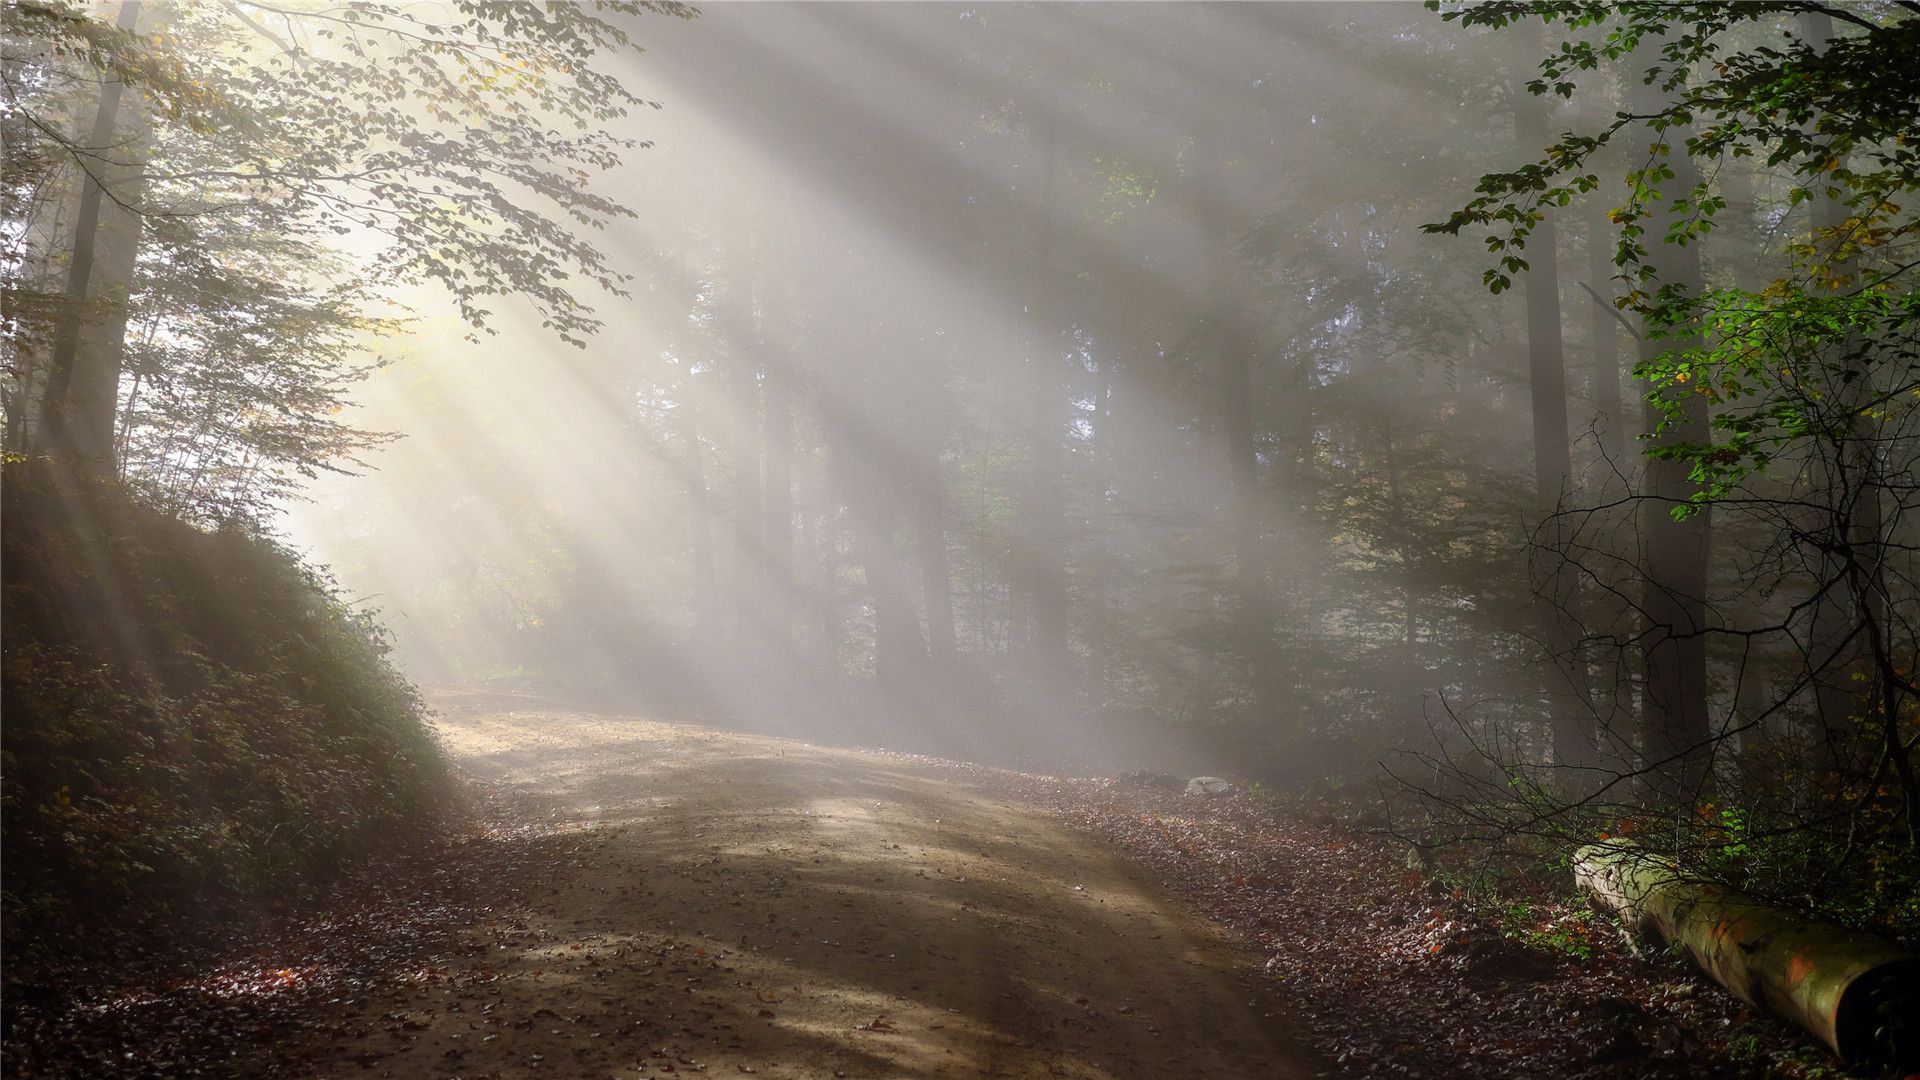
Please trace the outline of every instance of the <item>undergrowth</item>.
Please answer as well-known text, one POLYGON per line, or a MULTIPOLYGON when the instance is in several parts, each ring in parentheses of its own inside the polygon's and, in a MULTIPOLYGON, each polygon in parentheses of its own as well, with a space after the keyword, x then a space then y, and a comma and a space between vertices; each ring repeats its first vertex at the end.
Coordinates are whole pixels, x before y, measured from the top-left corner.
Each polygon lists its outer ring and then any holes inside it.
POLYGON ((110 938, 155 934, 235 907, 274 901, 394 835, 395 827, 427 819, 446 797, 446 774, 414 689, 386 662, 387 641, 370 614, 351 609, 327 580, 284 547, 244 527, 204 530, 136 504, 110 488, 52 481, 10 467, 4 486, 4 659, 0 666, 0 704, 6 720, 0 748, 0 827, 3 831, 5 942, 11 962, 88 953, 110 938))

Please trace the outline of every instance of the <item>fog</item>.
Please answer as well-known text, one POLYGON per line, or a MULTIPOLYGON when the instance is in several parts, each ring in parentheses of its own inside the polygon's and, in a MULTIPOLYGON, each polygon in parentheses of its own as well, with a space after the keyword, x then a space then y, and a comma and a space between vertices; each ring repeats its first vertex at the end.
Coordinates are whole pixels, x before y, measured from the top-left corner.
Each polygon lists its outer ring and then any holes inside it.
MULTIPOLYGON (((359 389, 355 424, 402 434, 358 476, 324 476, 291 511, 286 533, 391 627, 404 672, 427 685, 487 685, 747 728, 1040 767, 1219 771, 1281 779, 1367 763, 1456 705, 1538 721, 1551 709, 1552 670, 1530 621, 1529 537, 1539 523, 1522 290, 1489 295, 1479 238, 1423 235, 1470 196, 1478 176, 1530 159, 1552 133, 1594 125, 1605 110, 1547 105, 1549 128, 1519 137, 1513 105, 1538 56, 1506 35, 1461 29, 1414 5, 720 4, 687 21, 646 18, 631 29, 646 50, 615 73, 653 103, 620 120, 621 133, 651 142, 591 185, 635 213, 593 237, 627 278, 625 295, 588 295, 604 328, 576 350, 510 300, 476 338, 428 291, 409 294, 418 322, 380 347, 387 366, 359 389)), ((1558 295, 1575 489, 1618 475, 1594 435, 1617 422, 1631 343, 1582 287, 1612 296, 1611 270, 1591 273, 1586 229, 1618 195, 1611 188, 1564 212, 1558 295)))
POLYGON ((0 1069, 10 1076, 389 1075, 1139 1076, 1716 1076, 1919 1070, 1920 724, 1920 79, 1920 0, 1828 4, 680 3, 673 0, 31 0, 0 11, 0 833, 0 1069))

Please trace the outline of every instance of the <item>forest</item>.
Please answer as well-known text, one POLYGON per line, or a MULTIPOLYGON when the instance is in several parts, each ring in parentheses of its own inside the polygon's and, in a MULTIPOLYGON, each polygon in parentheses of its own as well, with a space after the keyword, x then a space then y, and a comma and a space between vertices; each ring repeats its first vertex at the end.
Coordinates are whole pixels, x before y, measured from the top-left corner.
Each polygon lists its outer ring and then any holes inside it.
POLYGON ((622 1077, 741 1072, 781 1077, 1902 1077, 1920 1071, 1920 524, 1920 20, 1916 2, 744 2, 694 6, 670 0, 8 0, 0 17, 0 439, 0 1065, 18 1077, 622 1077))

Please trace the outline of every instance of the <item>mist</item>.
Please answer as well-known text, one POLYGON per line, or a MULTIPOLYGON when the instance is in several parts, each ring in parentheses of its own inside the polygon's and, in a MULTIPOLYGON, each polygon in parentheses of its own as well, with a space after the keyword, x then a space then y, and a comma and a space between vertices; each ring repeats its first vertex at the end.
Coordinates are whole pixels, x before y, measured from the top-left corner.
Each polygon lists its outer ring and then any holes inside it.
POLYGON ((1849 4, 954 3, 38 0, 8 5, 0 28, 4 646, 5 1069, 20 1076, 650 1076, 708 1070, 787 1077, 1516 1076, 1904 1075, 1920 1066, 1920 472, 1919 5, 1849 4))
MULTIPOLYGON (((1522 301, 1488 297, 1461 241, 1421 235, 1484 173, 1524 150, 1498 100, 1511 47, 1400 6, 911 6, 725 5, 684 24, 652 25, 626 79, 662 108, 633 114, 627 133, 653 142, 593 185, 637 213, 602 239, 630 294, 593 301, 606 329, 576 350, 509 316, 494 337, 416 334, 364 390, 358 424, 404 434, 361 475, 310 488, 289 533, 392 622, 404 670, 426 683, 493 684, 688 717, 1041 767, 1217 772, 1233 764, 1270 778, 1339 764, 1422 727, 1424 691, 1525 700, 1539 652, 1513 630, 1524 595, 1530 446, 1522 301)), ((1617 349, 1591 361, 1586 296, 1568 286, 1569 367, 1624 371, 1617 349)), ((1567 401, 1573 439, 1597 411, 1578 376, 1567 401)))

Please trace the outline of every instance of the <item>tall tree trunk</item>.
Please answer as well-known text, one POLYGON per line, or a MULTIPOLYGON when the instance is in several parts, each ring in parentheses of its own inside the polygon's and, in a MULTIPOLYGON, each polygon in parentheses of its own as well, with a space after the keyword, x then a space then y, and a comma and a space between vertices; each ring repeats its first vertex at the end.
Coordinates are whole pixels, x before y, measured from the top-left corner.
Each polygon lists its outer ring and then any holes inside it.
POLYGON ((937 453, 924 453, 914 477, 914 527, 917 536, 929 655, 936 681, 944 683, 953 677, 956 658, 955 621, 945 529, 945 491, 937 453))
MULTIPOLYGON (((1579 633, 1573 570, 1565 564, 1566 532, 1560 513, 1572 482, 1556 224, 1550 214, 1536 224, 1527 249, 1530 268, 1524 279, 1536 510, 1544 521, 1537 537, 1535 594, 1536 618, 1551 655, 1548 698, 1556 765, 1582 767, 1592 764, 1597 744, 1595 721, 1587 694, 1585 660, 1577 654, 1579 633)), ((1516 137, 1523 155, 1537 152, 1550 143, 1546 109, 1542 100, 1518 87, 1514 88, 1516 137)))
POLYGON ((732 278, 727 294, 725 327, 730 400, 728 431, 733 471, 731 616, 737 641, 755 648, 761 642, 760 602, 765 590, 765 553, 760 502, 759 393, 759 370, 754 307, 754 270, 749 237, 742 231, 730 245, 727 262, 732 278))
POLYGON ((1626 453, 1621 362, 1619 351, 1617 314, 1610 302, 1614 293, 1612 279, 1617 270, 1614 264, 1614 238, 1603 207, 1588 216, 1588 286, 1592 291, 1588 304, 1589 394, 1592 402, 1594 432, 1603 469, 1613 473, 1626 453))
POLYGON ((1403 619, 1401 653, 1395 691, 1402 698, 1391 706, 1392 722, 1408 725, 1407 730, 1412 737, 1418 736, 1416 723, 1421 718, 1420 703, 1424 674, 1418 653, 1417 580, 1410 522, 1406 513, 1406 503, 1393 434, 1391 418, 1382 420, 1379 426, 1388 491, 1390 520, 1395 536, 1394 545, 1400 564, 1403 599, 1403 619))
POLYGON ((116 474, 120 463, 115 428, 119 415, 119 389, 126 361, 131 300, 144 217, 134 209, 145 201, 144 121, 137 92, 122 106, 124 150, 131 160, 102 166, 116 175, 109 181, 114 197, 102 205, 87 315, 82 323, 73 376, 67 398, 67 435, 76 460, 103 477, 116 474))
MULTIPOLYGON (((1536 504, 1543 509, 1557 507, 1569 488, 1571 471, 1556 227, 1554 216, 1548 214, 1535 227, 1526 247, 1530 269, 1523 279, 1526 309, 1529 377, 1536 504)), ((1539 98, 1516 89, 1516 132, 1523 153, 1534 153, 1549 142, 1546 109, 1539 98)))
MULTIPOLYGON (((792 340, 783 339, 766 343, 764 368, 763 483, 766 596, 764 600, 774 649, 785 654, 793 644, 793 517, 794 511, 792 464, 793 442, 793 399, 792 340)), ((791 335, 792 327, 785 322, 769 318, 769 333, 791 335)))
POLYGON ((705 474, 704 457, 694 396, 693 377, 690 364, 686 384, 682 389, 682 399, 675 411, 679 433, 684 448, 683 469, 687 490, 689 525, 689 553, 693 576, 693 586, 698 634, 708 640, 717 636, 719 612, 715 563, 713 552, 712 506, 705 474))
MULTIPOLYGON (((1651 457, 1646 461, 1640 517, 1641 561, 1645 575, 1640 605, 1648 624, 1645 640, 1646 698, 1641 713, 1639 747, 1655 793, 1681 806, 1697 798, 1707 780, 1709 721, 1705 633, 1711 512, 1706 507, 1678 522, 1671 512, 1686 502, 1694 490, 1687 461, 1651 457)), ((1650 262, 1660 283, 1696 295, 1702 286, 1701 244, 1674 245, 1659 242, 1671 223, 1666 213, 1648 227, 1650 262)), ((1684 444, 1707 444, 1711 438, 1706 398, 1684 390, 1672 393, 1680 414, 1653 441, 1655 448, 1684 444)), ((1666 159, 1675 174, 1667 189, 1674 194, 1689 192, 1699 184, 1698 167, 1680 144, 1685 132, 1674 128, 1662 136, 1674 146, 1666 159)), ((1642 359, 1698 345, 1698 336, 1684 335, 1653 338, 1650 333, 1642 340, 1642 359)), ((1654 112, 1663 106, 1658 88, 1639 88, 1641 111, 1654 112)), ((1645 408, 1646 429, 1653 432, 1665 418, 1651 400, 1645 408)))
MULTIPOLYGON (((1813 647, 1824 668, 1815 673, 1816 703, 1831 746, 1844 747, 1854 742, 1853 717, 1875 711, 1863 690, 1879 683, 1876 662, 1895 663, 1892 657, 1875 655, 1887 632, 1885 597, 1884 480, 1876 421, 1868 412, 1868 405, 1882 390, 1873 379, 1871 365, 1860 362, 1858 340, 1851 335, 1825 358, 1830 368, 1856 370, 1860 376, 1842 381, 1830 375, 1837 431, 1824 472, 1827 525, 1837 554, 1829 556, 1820 576, 1824 581, 1838 579, 1843 583, 1816 603, 1813 647)), ((1850 242, 1846 234, 1851 212, 1842 198, 1819 197, 1812 201, 1813 244, 1824 253, 1838 289, 1855 288, 1856 262, 1844 254, 1850 242)), ((1831 16, 1822 10, 1801 14, 1807 40, 1823 46, 1834 38, 1831 16)), ((1885 749, 1904 757, 1897 735, 1885 749)))
POLYGON ((1258 452, 1256 443, 1254 362, 1257 345, 1244 314, 1250 303, 1241 284, 1226 196, 1205 186, 1208 180, 1224 185, 1224 163, 1218 151, 1218 134, 1209 132, 1204 138, 1193 194, 1209 268, 1208 293, 1202 300, 1218 400, 1217 409, 1229 479, 1238 648, 1242 674, 1253 694, 1255 715, 1263 720, 1276 712, 1279 693, 1278 668, 1272 655, 1273 607, 1267 579, 1258 452))
POLYGON ((862 480, 877 479, 871 475, 854 479, 849 490, 849 512, 855 555, 862 567, 873 612, 875 641, 874 654, 876 679, 883 689, 896 695, 910 692, 923 670, 926 655, 905 572, 895 545, 895 528, 884 493, 873 489, 855 490, 862 480))
MULTIPOLYGON (((1029 412, 1025 420, 1029 460, 1023 512, 1023 557, 1017 561, 1018 576, 1024 579, 1026 612, 1030 620, 1027 680, 1035 692, 1051 692, 1069 684, 1068 619, 1064 562, 1065 534, 1061 452, 1063 389, 1060 375, 1063 354, 1054 283, 1059 144, 1051 111, 1057 102, 1040 118, 1038 135, 1043 149, 1032 271, 1027 364, 1029 412)), ((1050 708, 1054 703, 1035 703, 1050 708)))
MULTIPOLYGON (((124 82, 105 76, 84 164, 64 310, 56 329, 47 383, 41 403, 43 433, 48 451, 61 463, 100 475, 110 475, 114 466, 113 435, 119 373, 124 363, 124 336, 141 220, 136 208, 144 188, 145 122, 137 91, 129 103, 124 82)), ((139 21, 140 0, 125 0, 115 27, 130 33, 139 21)))

